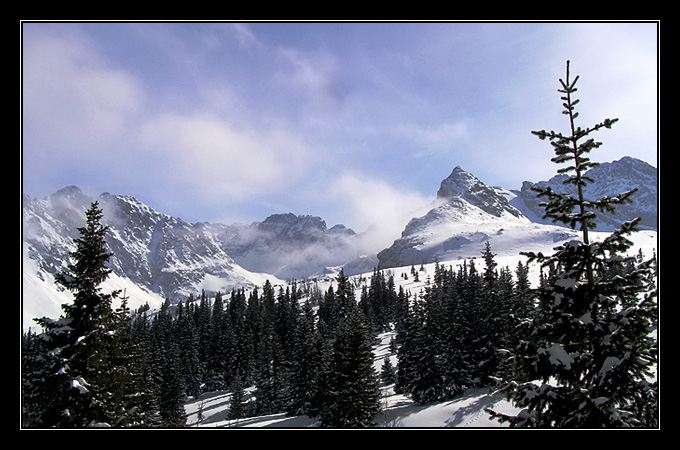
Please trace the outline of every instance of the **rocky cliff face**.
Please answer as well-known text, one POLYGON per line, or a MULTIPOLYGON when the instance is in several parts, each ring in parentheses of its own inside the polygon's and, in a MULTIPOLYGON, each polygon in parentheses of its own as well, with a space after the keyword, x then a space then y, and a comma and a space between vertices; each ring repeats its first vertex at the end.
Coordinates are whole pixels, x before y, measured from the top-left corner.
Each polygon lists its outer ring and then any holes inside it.
POLYGON ((447 178, 443 180, 437 193, 437 199, 445 202, 450 203, 456 200, 462 200, 472 205, 493 216, 498 217, 508 214, 515 217, 521 217, 522 213, 514 207, 510 205, 507 198, 500 194, 498 190, 492 187, 486 185, 473 175, 457 166, 447 178))
MULTIPOLYGON (((649 164, 636 158, 625 157, 619 160, 608 163, 603 163, 589 170, 585 175, 596 181, 585 187, 584 194, 587 199, 598 199, 604 196, 613 196, 637 188, 638 192, 632 197, 633 203, 618 206, 615 213, 597 213, 597 231, 612 231, 623 223, 638 217, 642 218, 639 228, 655 230, 658 228, 658 170, 649 164)), ((563 185, 567 175, 557 175, 549 180, 535 183, 528 181, 524 182, 520 190, 514 193, 518 196, 510 203, 519 209, 534 222, 541 223, 553 223, 548 220, 542 219, 543 210, 538 204, 545 200, 536 198, 536 193, 530 189, 535 186, 550 186, 554 191, 576 195, 575 187, 571 185, 563 185)))
MULTIPOLYGON (((576 237, 577 233, 563 226, 542 219, 543 209, 539 205, 542 201, 530 187, 551 185, 557 192, 568 192, 569 188, 562 183, 566 176, 557 176, 546 182, 525 182, 520 191, 511 191, 489 186, 461 168, 457 166, 448 178, 443 180, 437 193, 437 201, 431 210, 422 217, 413 218, 393 245, 378 254, 380 267, 392 267, 479 256, 486 242, 490 242, 495 251, 530 251, 533 245, 549 245, 565 239, 576 237)), ((596 199, 606 195, 615 195, 634 188, 638 189, 632 204, 620 206, 614 214, 598 213, 598 231, 610 231, 624 222, 642 216, 641 228, 657 230, 657 170, 645 162, 632 158, 625 158, 610 163, 604 163, 590 170, 587 175, 596 181, 585 190, 586 197, 596 199)))
POLYGON ((73 186, 62 189, 45 199, 23 198, 23 238, 26 257, 33 260, 31 266, 37 267, 39 277, 50 277, 65 267, 69 260, 69 253, 76 249, 72 239, 79 236, 78 227, 84 226, 85 220, 84 214, 93 200, 97 200, 103 212, 102 224, 110 226, 105 240, 113 255, 109 263, 115 275, 149 291, 174 300, 180 300, 203 289, 216 290, 229 290, 236 287, 261 285, 265 281, 266 275, 249 272, 238 265, 228 254, 218 236, 218 230, 208 224, 192 224, 155 211, 132 197, 112 195, 105 193, 95 198, 88 197, 78 188, 73 186))

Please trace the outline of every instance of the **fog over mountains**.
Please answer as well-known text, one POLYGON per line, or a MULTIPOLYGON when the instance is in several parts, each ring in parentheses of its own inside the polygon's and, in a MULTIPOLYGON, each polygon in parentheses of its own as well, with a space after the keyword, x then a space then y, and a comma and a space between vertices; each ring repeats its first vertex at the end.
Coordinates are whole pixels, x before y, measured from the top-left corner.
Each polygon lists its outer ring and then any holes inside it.
MULTIPOLYGON (((442 183, 428 212, 405 223, 401 236, 394 236, 394 243, 386 249, 369 251, 370 232, 355 232, 341 224, 328 227, 323 218, 290 213, 274 214, 261 221, 247 224, 189 223, 154 210, 133 197, 106 193, 91 198, 75 186, 66 187, 45 198, 32 198, 25 194, 22 199, 23 229, 23 301, 30 311, 49 309, 35 305, 51 301, 53 309, 42 314, 48 316, 66 297, 51 277, 67 265, 68 255, 74 248, 73 239, 85 222, 85 211, 93 200, 97 200, 104 214, 103 223, 110 227, 107 240, 111 253, 112 283, 148 294, 139 300, 167 298, 181 300, 204 289, 208 291, 229 291, 234 288, 261 286, 267 278, 275 284, 294 278, 316 277, 334 273, 343 266, 347 275, 369 272, 375 267, 385 268, 479 256, 487 240, 495 252, 521 252, 576 236, 572 230, 546 222, 541 217, 540 201, 530 189, 534 185, 551 185, 556 190, 565 191, 560 175, 546 181, 524 183, 519 190, 511 190, 488 186, 459 166, 442 183)), ((643 228, 657 230, 657 169, 642 161, 629 157, 592 168, 587 174, 597 181, 586 192, 587 197, 617 194, 632 188, 638 188, 633 204, 620 207, 615 215, 598 215, 598 230, 610 230, 625 221, 641 215, 643 228)))

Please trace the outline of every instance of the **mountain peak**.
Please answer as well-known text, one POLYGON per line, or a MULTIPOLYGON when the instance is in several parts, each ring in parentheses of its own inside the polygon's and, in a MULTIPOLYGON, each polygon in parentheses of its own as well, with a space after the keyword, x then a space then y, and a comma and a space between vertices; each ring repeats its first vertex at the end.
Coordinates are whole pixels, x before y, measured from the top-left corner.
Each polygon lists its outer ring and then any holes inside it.
POLYGON ((284 213, 282 214, 275 214, 271 215, 258 225, 261 229, 270 231, 276 234, 285 234, 302 230, 314 231, 324 233, 327 229, 325 221, 320 217, 308 215, 298 215, 291 213, 284 213))
MULTIPOLYGON (((603 162, 587 171, 585 175, 597 182, 586 185, 583 192, 586 199, 593 200, 608 196, 616 195, 634 189, 638 190, 632 197, 632 203, 618 205, 615 212, 597 211, 595 221, 597 231, 610 231, 619 227, 621 223, 639 217, 643 218, 639 225, 643 229, 658 229, 658 212, 657 208, 658 198, 658 169, 642 160, 624 155, 621 159, 610 162, 603 162)), ((544 210, 532 187, 537 186, 544 187, 549 186, 556 192, 576 196, 576 188, 572 185, 564 185, 567 175, 563 174, 558 174, 546 181, 532 182, 524 182, 518 194, 519 198, 514 202, 527 216, 540 223, 551 223, 549 219, 542 219, 544 210)))
POLYGON ((499 217, 505 212, 509 213, 516 217, 521 217, 521 213, 509 204, 508 200, 495 189, 486 185, 476 177, 459 166, 456 166, 448 177, 443 180, 437 193, 437 198, 448 203, 464 200, 490 214, 499 217))
POLYGON ((58 190, 51 195, 51 197, 56 198, 81 198, 85 196, 82 191, 79 187, 74 185, 69 185, 71 186, 66 186, 58 190))
POLYGON ((448 177, 442 181, 439 191, 437 193, 437 198, 448 199, 455 197, 459 197, 463 194, 470 191, 475 185, 483 184, 480 180, 470 173, 466 171, 459 166, 456 166, 448 177))

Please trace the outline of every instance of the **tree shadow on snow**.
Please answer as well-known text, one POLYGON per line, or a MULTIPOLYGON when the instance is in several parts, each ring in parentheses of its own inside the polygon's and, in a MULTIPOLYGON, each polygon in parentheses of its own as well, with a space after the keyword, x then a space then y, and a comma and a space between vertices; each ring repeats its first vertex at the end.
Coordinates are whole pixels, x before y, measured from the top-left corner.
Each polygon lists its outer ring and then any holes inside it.
MULTIPOLYGON (((486 418, 489 414, 484 410, 491 407, 503 398, 502 394, 496 393, 490 393, 480 397, 468 404, 457 408, 446 422, 446 427, 474 427, 473 423, 482 417, 486 418)), ((480 396, 480 390, 475 390, 464 396, 445 404, 450 405, 463 402, 468 399, 480 396)))

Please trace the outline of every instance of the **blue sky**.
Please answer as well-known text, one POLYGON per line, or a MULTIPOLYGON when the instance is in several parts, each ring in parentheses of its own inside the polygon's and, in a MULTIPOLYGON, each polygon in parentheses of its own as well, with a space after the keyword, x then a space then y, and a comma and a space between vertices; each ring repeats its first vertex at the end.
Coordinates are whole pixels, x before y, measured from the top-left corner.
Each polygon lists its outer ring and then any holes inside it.
POLYGON ((41 198, 66 185, 76 185, 92 196, 104 192, 134 196, 157 210, 189 221, 252 222, 282 211, 322 216, 330 226, 341 222, 360 232, 376 221, 390 221, 434 199, 440 182, 459 164, 488 184, 515 189, 525 180, 540 181, 556 174, 551 146, 529 133, 539 129, 565 131, 566 124, 557 87, 569 58, 573 74, 579 74, 580 124, 584 128, 611 116, 621 119, 614 128, 597 134, 604 145, 591 155, 594 161, 611 161, 630 154, 657 166, 658 104, 658 23, 139 23, 125 23, 22 23, 22 179, 24 194, 41 198))

